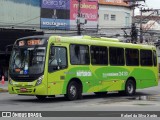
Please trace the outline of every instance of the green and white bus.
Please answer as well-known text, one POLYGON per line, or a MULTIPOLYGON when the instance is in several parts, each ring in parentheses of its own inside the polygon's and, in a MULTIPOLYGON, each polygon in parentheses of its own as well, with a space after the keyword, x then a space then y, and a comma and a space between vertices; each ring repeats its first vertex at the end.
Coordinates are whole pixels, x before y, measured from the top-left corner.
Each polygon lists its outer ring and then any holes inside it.
POLYGON ((89 36, 70 37, 54 36, 34 36, 30 37, 27 37, 16 40, 15 44, 14 44, 10 60, 9 71, 9 83, 8 88, 10 94, 29 95, 33 95, 42 100, 48 97, 52 97, 56 95, 63 94, 67 99, 72 100, 78 99, 82 98, 82 93, 91 93, 93 92, 98 95, 104 95, 110 91, 117 91, 121 93, 125 93, 127 95, 134 95, 137 89, 152 87, 158 85, 158 70, 156 50, 154 46, 125 43, 121 42, 117 39, 109 38, 105 38, 101 37, 97 38, 89 36))

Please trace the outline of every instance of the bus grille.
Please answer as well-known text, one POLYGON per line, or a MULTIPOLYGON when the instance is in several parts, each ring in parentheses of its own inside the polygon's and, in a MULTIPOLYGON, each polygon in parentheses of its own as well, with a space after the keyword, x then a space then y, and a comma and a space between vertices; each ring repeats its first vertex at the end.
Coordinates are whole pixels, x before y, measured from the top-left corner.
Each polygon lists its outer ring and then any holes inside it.
POLYGON ((12 77, 13 80, 17 82, 31 82, 39 78, 35 77, 12 77))

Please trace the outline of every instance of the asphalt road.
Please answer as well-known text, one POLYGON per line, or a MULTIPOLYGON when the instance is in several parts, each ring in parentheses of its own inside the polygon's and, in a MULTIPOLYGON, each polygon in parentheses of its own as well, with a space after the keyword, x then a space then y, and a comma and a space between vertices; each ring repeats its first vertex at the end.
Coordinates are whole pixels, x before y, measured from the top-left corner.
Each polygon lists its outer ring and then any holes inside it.
POLYGON ((10 95, 10 94, 6 92, 0 93, 0 111, 5 110, 5 111, 9 110, 26 111, 35 110, 35 111, 39 110, 46 111, 69 111, 67 110, 74 111, 104 111, 131 110, 137 111, 138 110, 159 110, 160 112, 160 84, 159 86, 145 89, 141 90, 137 90, 137 92, 135 96, 127 97, 129 96, 122 96, 117 93, 109 93, 105 96, 101 97, 99 97, 93 94, 84 94, 82 100, 70 101, 66 101, 66 99, 62 96, 57 96, 54 98, 48 98, 44 101, 43 102, 36 100, 38 99, 34 96, 30 96, 10 95))
POLYGON ((30 96, 10 95, 10 94, 6 92, 0 93, 0 111, 160 111, 160 84, 159 86, 145 89, 141 90, 137 90, 137 92, 135 96, 127 97, 129 96, 122 96, 117 93, 109 93, 105 96, 101 97, 99 97, 93 94, 84 94, 82 100, 70 101, 66 101, 66 99, 62 96, 57 96, 54 98, 48 98, 44 101, 38 101, 36 97, 34 96, 30 96))

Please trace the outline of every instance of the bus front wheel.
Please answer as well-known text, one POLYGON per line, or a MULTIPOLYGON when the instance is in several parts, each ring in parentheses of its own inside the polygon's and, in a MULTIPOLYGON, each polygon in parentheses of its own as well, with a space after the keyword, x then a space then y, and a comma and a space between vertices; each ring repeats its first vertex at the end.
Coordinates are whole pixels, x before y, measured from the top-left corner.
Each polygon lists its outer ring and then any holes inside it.
POLYGON ((130 79, 128 80, 127 81, 125 87, 125 94, 129 96, 131 96, 135 94, 136 90, 136 85, 134 80, 130 79))
POLYGON ((71 81, 68 86, 67 89, 67 94, 64 96, 68 99, 66 100, 70 100, 70 101, 78 99, 79 94, 82 94, 78 91, 80 91, 79 88, 80 90, 78 83, 74 81, 71 81))

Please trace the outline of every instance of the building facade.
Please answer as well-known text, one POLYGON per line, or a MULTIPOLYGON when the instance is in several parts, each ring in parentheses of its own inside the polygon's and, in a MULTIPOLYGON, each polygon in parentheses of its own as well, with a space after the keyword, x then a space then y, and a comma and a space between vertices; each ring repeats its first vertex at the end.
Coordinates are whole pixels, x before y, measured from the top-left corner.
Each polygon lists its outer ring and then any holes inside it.
POLYGON ((42 0, 1 0, 0 3, 0 21, 0 28, 18 28, 27 29, 25 28, 34 29, 39 29, 40 27, 40 1, 42 0))
MULTIPOLYGON (((122 35, 124 34, 122 30, 122 28, 127 28, 127 29, 131 27, 132 19, 132 10, 128 7, 130 6, 122 1, 124 0, 99 0, 99 22, 98 20, 99 27, 99 31, 100 33, 104 33, 109 35, 113 35, 118 34, 122 35)), ((128 31, 130 31, 129 29, 128 31)))
MULTIPOLYGON (((78 4, 79 4, 77 0, 1 0, 0 3, 1 7, 0 8, 0 27, 2 28, 6 27, 11 28, 22 28, 37 29, 50 30, 56 29, 69 30, 76 30, 77 28, 78 10, 79 12, 78 4)), ((86 23, 82 24, 81 25, 82 29, 90 28, 95 29, 99 28, 100 32, 111 30, 110 32, 112 33, 112 29, 116 29, 117 33, 121 28, 131 27, 131 10, 128 6, 128 4, 124 3, 123 0, 82 0, 81 3, 80 8, 80 12, 81 20, 84 21, 86 20, 86 23)))

